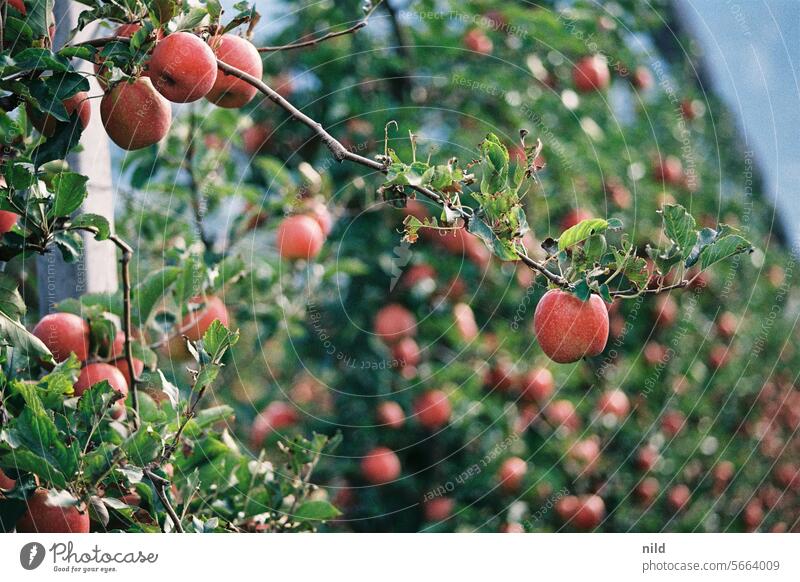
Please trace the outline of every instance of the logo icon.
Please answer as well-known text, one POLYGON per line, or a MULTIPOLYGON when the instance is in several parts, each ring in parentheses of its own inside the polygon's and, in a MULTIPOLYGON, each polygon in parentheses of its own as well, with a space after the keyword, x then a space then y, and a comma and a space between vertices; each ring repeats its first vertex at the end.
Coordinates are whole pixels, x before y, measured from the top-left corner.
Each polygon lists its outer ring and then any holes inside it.
POLYGON ((45 548, 41 543, 35 542, 30 542, 23 546, 20 552, 20 562, 23 568, 27 570, 33 570, 40 566, 45 557, 45 548))

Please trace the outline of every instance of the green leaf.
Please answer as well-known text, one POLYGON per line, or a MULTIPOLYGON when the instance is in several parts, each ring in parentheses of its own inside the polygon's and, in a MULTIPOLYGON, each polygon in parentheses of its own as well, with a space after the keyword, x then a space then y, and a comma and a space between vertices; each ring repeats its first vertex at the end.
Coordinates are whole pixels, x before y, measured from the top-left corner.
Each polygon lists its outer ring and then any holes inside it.
POLYGON ((130 436, 122 445, 122 449, 131 461, 135 464, 141 466, 145 465, 156 458, 162 447, 162 439, 160 435, 150 423, 144 423, 137 432, 130 436))
POLYGON ((508 188, 509 156, 508 151, 496 135, 489 133, 481 145, 482 159, 482 166, 483 172, 480 187, 481 193, 489 195, 498 193, 508 188))
POLYGON ((79 143, 83 129, 84 128, 76 111, 70 118, 69 122, 62 122, 56 123, 56 127, 53 136, 48 138, 32 152, 31 157, 36 167, 38 167, 50 161, 64 159, 69 152, 79 143))
POLYGON ((479 237, 496 256, 505 261, 514 261, 518 259, 516 252, 511 243, 501 240, 484 221, 476 217, 469 221, 468 231, 473 234, 479 237))
POLYGON ((321 521, 333 519, 342 514, 337 508, 327 501, 323 500, 312 500, 304 503, 297 508, 294 516, 296 519, 310 521, 321 521))
POLYGON ((14 58, 14 68, 23 71, 51 70, 57 72, 65 72, 69 70, 69 61, 65 58, 52 53, 49 49, 39 48, 27 48, 18 53, 14 58))
POLYGON ((700 254, 700 261, 701 269, 704 270, 716 263, 738 254, 752 251, 752 247, 751 243, 739 235, 729 235, 718 239, 704 248, 700 254))
POLYGON ((608 227, 608 220, 597 218, 593 218, 584 220, 568 229, 562 233, 558 240, 558 248, 562 251, 582 242, 594 234, 598 234, 604 232, 608 227))
POLYGON ((666 236, 678 246, 678 250, 682 258, 688 257, 697 242, 698 235, 695 229, 695 219, 687 212, 683 206, 677 205, 666 205, 663 209, 663 219, 665 232, 666 236))
POLYGON ((24 302, 17 289, 15 281, 7 275, 0 273, 0 343, 12 346, 25 354, 30 358, 50 363, 54 362, 52 355, 42 341, 28 331, 22 324, 20 320, 25 310, 24 302))
POLYGON ((111 233, 110 230, 110 225, 107 219, 100 215, 90 213, 86 213, 75 217, 71 224, 72 228, 90 228, 96 231, 94 234, 96 240, 100 241, 107 240, 111 233))
POLYGON ((0 467, 8 469, 15 469, 21 471, 26 471, 34 474, 57 487, 64 489, 67 485, 67 481, 63 474, 44 458, 26 449, 20 449, 0 457, 0 467))
POLYGON ((53 186, 54 196, 52 206, 48 214, 52 217, 69 217, 74 211, 78 209, 88 194, 87 187, 88 177, 72 172, 63 172, 53 177, 53 186))
POLYGON ((168 291, 170 287, 174 284, 182 270, 178 267, 167 267, 150 274, 133 290, 132 298, 133 316, 134 321, 137 326, 143 326, 148 319, 154 307, 168 291))

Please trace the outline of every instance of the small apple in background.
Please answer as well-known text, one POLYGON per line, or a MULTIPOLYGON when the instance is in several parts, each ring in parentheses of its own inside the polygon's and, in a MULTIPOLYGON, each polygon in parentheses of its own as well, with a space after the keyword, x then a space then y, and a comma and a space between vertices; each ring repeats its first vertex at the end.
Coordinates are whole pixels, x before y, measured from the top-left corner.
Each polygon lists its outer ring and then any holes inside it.
POLYGON ((574 66, 572 75, 574 84, 577 91, 582 93, 598 90, 604 90, 609 86, 611 78, 607 63, 604 58, 599 55, 592 55, 581 58, 574 66))
MULTIPOLYGON (((255 46, 246 39, 230 34, 226 34, 220 37, 213 37, 209 43, 217 59, 231 66, 256 78, 261 79, 263 72, 263 66, 261 58, 255 46)), ((206 96, 207 100, 223 108, 239 108, 247 104, 257 94, 257 89, 243 80, 228 74, 218 69, 214 84, 206 96)))
POLYGON ((654 477, 648 477, 636 486, 635 492, 639 500, 643 503, 648 505, 654 501, 660 489, 659 481, 654 477))
POLYGON ((27 9, 24 3, 24 0, 8 0, 8 5, 18 11, 21 15, 26 16, 27 14, 27 9))
POLYGON ((268 142, 273 132, 273 128, 263 123, 256 123, 244 129, 241 135, 244 150, 248 155, 253 156, 259 154, 268 142))
POLYGON ((761 524, 764 518, 764 511, 761 502, 757 499, 753 499, 747 503, 742 514, 742 519, 747 531, 751 532, 756 530, 761 524))
POLYGON ((638 66, 635 70, 632 76, 632 81, 634 86, 641 91, 645 91, 649 89, 653 86, 653 79, 652 74, 648 68, 643 66, 638 66))
POLYGON ((698 100, 684 99, 681 103, 681 112, 684 118, 689 121, 693 120, 704 115, 706 109, 704 103, 698 100))
POLYGON ((374 321, 374 332, 386 345, 391 345, 406 337, 412 337, 416 335, 417 321, 413 314, 404 307, 396 303, 392 303, 384 307, 377 312, 374 321))
POLYGON ((322 201, 316 199, 310 201, 305 204, 305 209, 308 215, 317 222, 325 238, 328 237, 333 229, 334 219, 329 209, 322 201))
POLYGON ((684 182, 684 173, 680 159, 674 156, 670 155, 665 158, 655 161, 653 165, 653 176, 654 180, 663 182, 673 186, 682 186, 684 182))
POLYGON ((688 486, 684 484, 680 484, 671 488, 667 493, 667 501, 670 507, 674 511, 679 511, 685 508, 689 502, 691 497, 691 492, 688 486))
POLYGON ((40 488, 35 490, 31 497, 27 499, 28 509, 16 523, 16 529, 18 533, 88 533, 90 528, 90 520, 88 511, 82 507, 74 506, 64 507, 49 505, 48 500, 48 491, 40 488))
POLYGON ((591 530, 600 525, 605 515, 605 505, 603 499, 597 495, 584 495, 579 498, 579 504, 572 516, 571 522, 573 526, 580 530, 587 531, 591 530))
POLYGON ((566 230, 584 221, 595 217, 590 213, 583 209, 578 208, 569 211, 561 220, 561 226, 562 230, 566 230))
POLYGON ((470 305, 463 303, 458 303, 453 306, 453 314, 455 327, 461 340, 468 343, 477 339, 479 334, 479 329, 475 319, 474 313, 470 305))
POLYGON ((430 264, 414 264, 406 270, 401 277, 400 282, 402 287, 406 289, 413 289, 417 287, 435 288, 437 272, 430 264))
POLYGON ((107 133, 113 142, 123 149, 131 151, 141 149, 157 143, 167 135, 171 124, 171 108, 168 101, 157 91, 148 77, 140 77, 133 82, 121 81, 114 86, 102 97, 100 109, 102 121, 107 133))
POLYGON ((669 352, 667 347, 655 341, 650 341, 645 344, 643 352, 644 361, 650 366, 655 366, 667 361, 669 352))
POLYGON ((508 522, 501 525, 499 529, 499 533, 518 534, 525 533, 525 530, 521 523, 514 522, 508 522))
POLYGON ((800 491, 800 470, 796 465, 786 462, 779 465, 774 472, 774 476, 777 482, 781 487, 795 491, 800 491))
POLYGON ((257 449, 261 447, 266 439, 274 432, 279 432, 295 425, 299 420, 299 415, 296 408, 289 403, 276 400, 267 405, 259 415, 255 419, 251 428, 250 441, 253 448, 257 449))
MULTIPOLYGON (((67 112, 68 116, 72 117, 77 112, 83 130, 88 126, 91 116, 91 108, 87 92, 79 92, 74 95, 64 100, 63 104, 67 112)), ((46 137, 52 137, 55 132, 57 120, 47 113, 43 113, 37 110, 32 107, 28 106, 27 110, 32 123, 37 130, 46 137)))
POLYGON ((739 324, 738 319, 733 313, 726 311, 721 314, 717 323, 717 330, 721 336, 726 339, 732 338, 736 333, 739 324))
POLYGON ((19 215, 12 212, 0 210, 0 237, 10 231, 17 222, 19 215))
POLYGON ((620 419, 626 416, 630 410, 630 405, 629 400, 625 392, 619 389, 609 389, 601 395, 597 403, 596 408, 597 412, 603 415, 608 414, 620 419))
POLYGON ((464 47, 471 51, 486 55, 491 54, 493 50, 493 43, 489 37, 482 31, 478 29, 472 29, 465 34, 463 38, 464 47))
POLYGON ((386 447, 376 447, 367 453, 361 462, 361 468, 362 476, 370 483, 374 485, 386 484, 398 478, 401 472, 401 464, 399 459, 395 453, 390 449, 386 447))
POLYGON ((505 357, 500 357, 489 368, 484 377, 484 385, 489 391, 496 390, 503 393, 512 392, 516 387, 516 376, 513 363, 505 357))
POLYGON ((42 318, 34 328, 32 333, 48 347, 57 363, 62 362, 68 358, 70 354, 74 352, 80 361, 84 361, 88 358, 89 348, 89 325, 84 319, 76 315, 68 313, 53 313, 42 318))
POLYGON ((569 433, 573 432, 579 428, 581 424, 580 418, 576 412, 574 406, 570 401, 562 399, 551 403, 544 409, 545 416, 554 429, 562 427, 569 433))
POLYGON ((194 102, 207 95, 215 84, 217 73, 217 65, 214 53, 208 45, 197 36, 188 32, 175 32, 158 41, 149 60, 149 76, 157 90, 170 101, 178 103, 194 102))
POLYGON ((555 388, 555 381, 551 372, 546 368, 534 368, 525 373, 520 380, 521 396, 525 399, 530 401, 543 402, 550 398, 555 388))
POLYGON ((429 390, 415 399, 413 407, 418 421, 422 426, 430 430, 435 430, 445 425, 449 422, 452 410, 447 394, 441 390, 429 390))
POLYGON ((593 472, 600 458, 601 453, 599 440, 596 436, 576 441, 570 448, 568 452, 569 457, 578 463, 582 472, 588 474, 593 472))
POLYGON ((7 491, 12 489, 15 487, 16 481, 10 478, 4 473, 2 469, 0 469, 0 490, 3 490, 7 491))
POLYGON ((644 471, 649 471, 654 468, 660 457, 660 455, 657 448, 651 445, 646 445, 639 449, 636 459, 636 464, 638 468, 644 471))
POLYGON ((730 358, 731 353, 728 347, 724 345, 714 345, 709 353, 708 362, 709 366, 714 370, 719 370, 726 366, 730 358))
POLYGON ((558 363, 568 363, 575 362, 586 356, 594 356, 600 354, 605 348, 609 333, 609 319, 607 307, 600 296, 592 294, 587 301, 582 301, 573 294, 557 289, 550 289, 539 302, 534 313, 534 333, 544 353, 552 360, 558 363))
POLYGON ((684 427, 686 422, 686 418, 680 411, 674 410, 670 410, 665 413, 661 421, 661 428, 666 435, 671 438, 676 436, 684 427))
POLYGON ((398 429, 403 427, 405 423, 405 413, 400 405, 394 401, 384 401, 378 405, 376 411, 377 415, 377 419, 380 424, 392 429, 398 429))
POLYGON ((671 327, 676 321, 678 316, 679 310, 677 303, 671 295, 661 295, 656 298, 654 308, 654 312, 656 324, 663 327, 671 327))
POLYGON ((106 363, 93 363, 87 365, 82 369, 74 386, 76 396, 80 396, 88 389, 101 381, 106 380, 115 391, 123 395, 123 399, 116 402, 112 411, 112 418, 119 419, 125 414, 125 397, 127 397, 129 387, 124 375, 118 368, 106 363))
POLYGON ((721 484, 725 484, 728 483, 735 473, 735 465, 730 461, 725 460, 718 463, 714 468, 712 473, 715 481, 721 484))
POLYGON ((284 219, 278 227, 276 240, 279 254, 282 258, 290 260, 303 259, 308 260, 317 256, 324 245, 325 237, 317 221, 306 215, 294 215, 284 219))
POLYGON ((422 503, 424 517, 426 521, 433 522, 438 522, 446 520, 451 516, 455 503, 453 499, 448 497, 435 497, 422 503))
POLYGON ((229 316, 228 311, 223 301, 219 297, 211 295, 212 296, 197 296, 190 299, 188 303, 190 310, 181 322, 180 329, 181 335, 185 335, 190 341, 199 341, 214 321, 219 320, 222 325, 227 327, 229 324, 229 316))
POLYGON ((503 462, 500 467, 498 473, 498 478, 501 487, 505 492, 510 493, 516 492, 521 488, 527 469, 527 462, 518 457, 510 457, 503 462))
POLYGON ((402 339, 392 346, 392 356, 399 364, 400 368, 415 368, 421 360, 421 349, 413 338, 407 337, 402 339))

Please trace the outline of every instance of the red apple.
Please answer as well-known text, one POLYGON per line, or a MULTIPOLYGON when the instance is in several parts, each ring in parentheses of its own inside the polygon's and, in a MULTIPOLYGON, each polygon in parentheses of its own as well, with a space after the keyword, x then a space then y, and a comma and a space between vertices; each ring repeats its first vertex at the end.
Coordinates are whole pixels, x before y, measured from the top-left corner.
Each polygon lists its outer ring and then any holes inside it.
POLYGON ((76 396, 80 396, 88 389, 92 386, 104 380, 108 382, 115 391, 123 395, 123 399, 118 401, 114 406, 112 413, 113 418, 119 418, 124 414, 125 408, 124 398, 128 393, 128 384, 123 374, 118 368, 106 363, 93 363, 87 365, 82 369, 74 386, 76 396))
POLYGON ((417 321, 413 314, 401 305, 393 303, 384 307, 377 312, 374 321, 374 332, 382 341, 388 345, 395 343, 404 338, 416 335, 416 331, 417 321))
POLYGON ((253 448, 258 448, 262 446, 266 438, 274 432, 278 432, 293 426, 299 421, 299 415, 296 408, 289 403, 276 400, 267 405, 261 413, 256 418, 251 429, 251 444, 253 448))
POLYGON ((401 464, 399 459, 393 451, 385 447, 376 447, 366 454, 361 463, 361 468, 362 476, 370 483, 375 485, 386 484, 398 478, 401 472, 401 464))
POLYGON ((591 473, 599 460, 601 452, 599 440, 595 437, 590 437, 576 442, 570 447, 568 453, 569 457, 577 462, 580 466, 583 472, 587 473, 591 473))
POLYGON ((438 522, 446 520, 451 516, 455 503, 453 499, 446 497, 436 497, 423 503, 423 511, 425 520, 431 522, 438 522))
POLYGON ((107 92, 102 99, 100 108, 103 124, 111 140, 120 147, 126 150, 138 150, 157 143, 167 135, 171 124, 171 109, 169 103, 154 87, 150 79, 146 77, 140 77, 132 82, 123 81, 117 84, 107 92))
POLYGON ((197 308, 191 310, 183 320, 180 327, 181 334, 187 336, 189 340, 198 341, 202 338, 206 331, 215 320, 219 320, 221 324, 227 327, 229 324, 229 316, 228 311, 223 301, 218 296, 208 296, 204 297, 198 296, 189 300, 190 307, 197 306, 197 308))
POLYGON ((377 418, 379 423, 393 429, 397 429, 402 428, 405 422, 405 414, 402 408, 397 402, 391 401, 384 401, 377 406, 377 418))
POLYGON ((552 373, 546 368, 534 368, 527 372, 522 378, 520 383, 521 387, 521 394, 524 399, 531 401, 543 402, 549 399, 553 392, 555 387, 555 382, 552 373))
POLYGON ((682 164, 679 158, 670 155, 663 159, 654 163, 653 168, 653 178, 657 181, 661 181, 669 185, 678 186, 683 184, 684 176, 682 164))
POLYGON ((314 200, 305 205, 308 215, 316 221, 320 227, 324 236, 327 237, 330 233, 333 227, 333 217, 327 206, 322 202, 318 200, 314 200))
POLYGON ((547 419, 554 428, 564 427, 567 432, 572 432, 580 427, 581 421, 573 405, 570 401, 562 399, 550 403, 545 409, 545 415, 547 419))
POLYGON ((27 16, 27 9, 24 3, 24 0, 8 0, 8 5, 16 10, 23 16, 27 16))
MULTIPOLYGON (((67 112, 70 117, 77 112, 83 130, 88 126, 91 116, 91 108, 88 98, 88 93, 84 92, 79 92, 62 102, 67 112)), ((31 107, 27 108, 32 123, 41 134, 47 137, 52 137, 55 132, 57 120, 47 113, 40 112, 31 107)))
POLYGON ((75 353, 79 361, 84 361, 88 358, 89 348, 89 327, 87 322, 82 318, 76 315, 67 313, 55 313, 47 315, 40 320, 34 328, 32 333, 46 345, 57 362, 61 362, 67 359, 71 353, 75 353))
POLYGON ((691 492, 688 486, 684 484, 680 484, 671 488, 667 493, 667 502, 672 510, 677 511, 684 509, 689 502, 691 497, 691 492))
POLYGON ((640 65, 635 70, 632 77, 632 81, 635 87, 640 90, 647 90, 651 88, 653 84, 653 78, 649 69, 640 65))
POLYGON ((757 499, 753 499, 746 505, 742 514, 742 518, 747 531, 754 531, 760 526, 764 518, 764 511, 760 501, 757 499))
POLYGON ((402 339, 392 346, 392 356, 399 364, 401 368, 414 367, 418 365, 421 359, 421 351, 416 341, 412 338, 407 337, 402 339))
POLYGON ((583 209, 578 208, 572 210, 565 214, 561 221, 561 226, 562 230, 566 230, 584 221, 595 217, 590 213, 583 209))
POLYGON ((490 38, 482 31, 478 29, 473 29, 464 34, 463 41, 464 45, 468 50, 482 54, 491 54, 493 50, 493 44, 490 38))
POLYGON ((582 301, 573 294, 557 289, 550 289, 537 305, 534 315, 534 329, 536 337, 543 351, 549 358, 558 363, 569 363, 577 361, 583 357, 599 355, 605 348, 609 332, 609 322, 608 311, 604 302, 598 295, 592 294, 587 301, 582 301))
MULTIPOLYGON (((123 375, 128 383, 129 386, 133 384, 133 379, 130 373, 127 361, 123 356, 114 361, 113 364, 123 375)), ((133 359, 134 372, 137 378, 140 377, 144 369, 144 361, 134 358, 133 359)))
POLYGON ((0 236, 1 236, 10 231, 16 223, 19 217, 19 215, 12 212, 0 210, 0 236))
POLYGON ((16 523, 16 529, 18 533, 89 533, 90 519, 87 509, 76 506, 62 507, 50 505, 48 501, 48 492, 44 489, 36 489, 33 494, 27 501, 28 508, 26 512, 16 523))
MULTIPOLYGON (((256 78, 261 79, 263 72, 263 66, 260 55, 254 45, 244 38, 230 34, 226 34, 220 37, 213 38, 210 43, 216 58, 229 65, 256 78)), ((257 92, 256 88, 243 80, 228 74, 218 69, 215 81, 212 88, 206 96, 209 101, 221 107, 228 108, 239 108, 251 101, 257 92)))
POLYGON ((610 80, 610 73, 606 62, 604 58, 598 55, 582 57, 575 65, 573 69, 573 81, 576 89, 580 92, 587 92, 597 90, 604 90, 609 86, 610 80))
POLYGON ((502 489, 508 493, 513 493, 518 491, 522 485, 527 469, 527 462, 518 457, 510 457, 503 462, 498 471, 498 478, 502 489))
POLYGON ((279 254, 285 259, 303 259, 307 260, 316 257, 322 248, 325 240, 324 234, 317 221, 307 215, 294 215, 284 219, 279 226, 277 232, 277 244, 279 254))
POLYGON ((216 57, 210 47, 197 36, 188 32, 174 32, 157 43, 152 53, 149 63, 149 75, 156 89, 171 102, 186 103, 196 101, 207 95, 215 83, 217 72, 216 57))
POLYGON ((717 323, 717 330, 724 338, 729 339, 733 337, 736 333, 737 328, 739 324, 736 316, 730 312, 726 311, 721 314, 717 323))
POLYGON ((660 486, 658 480, 654 477, 647 477, 642 482, 637 485, 635 492, 640 501, 645 504, 651 504, 659 492, 660 486))
POLYGON ((709 354, 708 364, 714 370, 718 370, 724 367, 729 361, 731 353, 728 347, 723 345, 714 345, 709 354))
POLYGON ((10 478, 4 473, 2 469, 0 469, 0 490, 5 490, 7 491, 12 489, 15 487, 16 481, 10 478))
POLYGON ((735 465, 730 461, 721 461, 713 468, 713 476, 716 481, 723 484, 728 482, 733 476, 735 472, 735 465))
POLYGON ((579 497, 579 504, 572 516, 571 523, 578 529, 588 531, 597 527, 602 521, 605 515, 605 505, 603 499, 597 495, 587 495, 579 497))
POLYGON ((462 341, 469 342, 476 340, 479 334, 479 329, 475 319, 474 313, 470 305, 463 303, 458 303, 453 306, 453 314, 455 327, 462 341))
POLYGON ((674 410, 670 410, 665 413, 661 421, 661 428, 668 437, 675 437, 683 428, 686 422, 685 416, 680 411, 674 410))
POLYGON ((404 272, 401 278, 402 287, 412 289, 419 285, 430 285, 431 287, 435 286, 436 274, 436 270, 431 266, 427 264, 420 264, 416 265, 413 265, 404 272))
POLYGON ((651 445, 647 445, 639 449, 636 459, 636 463, 639 468, 644 471, 649 471, 654 468, 660 457, 658 449, 651 445))
POLYGON ((440 428, 449 422, 452 410, 447 394, 440 390, 429 390, 415 399, 414 404, 414 411, 420 424, 427 429, 434 430, 440 428))
POLYGON ((516 386, 516 377, 513 364, 508 358, 501 357, 489 367, 484 378, 484 386, 489 390, 497 390, 500 392, 507 393, 513 391, 516 386))
POLYGON ((627 395, 621 389, 609 389, 599 398, 596 409, 599 414, 609 414, 619 419, 627 415, 630 409, 630 404, 627 395))
POLYGON ((664 327, 669 327, 673 325, 677 319, 679 310, 677 303, 670 295, 661 295, 656 299, 654 309, 655 318, 657 325, 664 327))

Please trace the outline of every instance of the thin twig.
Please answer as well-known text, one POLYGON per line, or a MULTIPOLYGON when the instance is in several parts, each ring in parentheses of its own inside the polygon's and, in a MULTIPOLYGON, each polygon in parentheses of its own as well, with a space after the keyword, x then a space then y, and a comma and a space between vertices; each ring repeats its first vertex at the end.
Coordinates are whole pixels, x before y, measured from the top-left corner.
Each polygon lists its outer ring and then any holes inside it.
POLYGON ((339 31, 331 32, 319 37, 304 41, 277 46, 272 46, 258 47, 258 52, 273 52, 300 49, 317 45, 328 40, 355 33, 363 28, 367 26, 369 18, 376 8, 381 4, 383 0, 379 0, 366 14, 364 17, 355 24, 346 29, 339 31))
POLYGON ((179 533, 185 533, 180 520, 180 519, 168 499, 166 493, 165 489, 169 482, 169 481, 155 474, 149 469, 145 467, 144 472, 145 476, 152 482, 156 490, 158 496, 167 513, 175 526, 175 531, 179 533))

